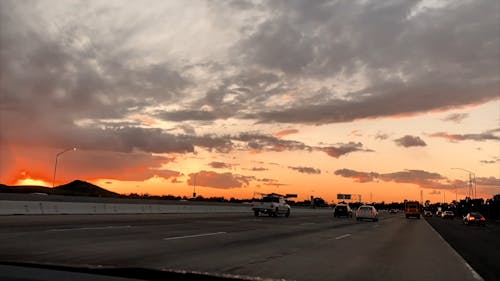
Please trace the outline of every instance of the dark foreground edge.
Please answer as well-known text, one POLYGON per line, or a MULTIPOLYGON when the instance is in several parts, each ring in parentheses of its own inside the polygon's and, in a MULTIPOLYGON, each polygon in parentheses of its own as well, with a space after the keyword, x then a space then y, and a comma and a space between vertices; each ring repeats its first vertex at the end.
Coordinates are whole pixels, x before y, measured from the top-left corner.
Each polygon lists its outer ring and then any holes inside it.
POLYGON ((0 270, 0 280, 49 280, 53 281, 64 280, 56 278, 61 272, 66 274, 64 279, 68 278, 67 274, 74 275, 76 280, 94 280, 96 275, 100 277, 99 280, 149 280, 153 281, 160 280, 186 281, 190 280, 211 281, 285 281, 285 279, 274 279, 235 275, 181 270, 163 269, 151 269, 135 267, 120 267, 102 266, 84 265, 80 266, 52 264, 43 264, 26 262, 6 261, 0 261, 0 268, 4 266, 4 270, 0 270), (87 279, 83 276, 77 274, 88 274, 87 279), (32 274, 36 271, 36 276, 27 276, 32 274), (5 267, 9 269, 5 271, 5 267), (27 270, 31 270, 30 274, 27 270), (104 278, 109 276, 109 279, 104 278))

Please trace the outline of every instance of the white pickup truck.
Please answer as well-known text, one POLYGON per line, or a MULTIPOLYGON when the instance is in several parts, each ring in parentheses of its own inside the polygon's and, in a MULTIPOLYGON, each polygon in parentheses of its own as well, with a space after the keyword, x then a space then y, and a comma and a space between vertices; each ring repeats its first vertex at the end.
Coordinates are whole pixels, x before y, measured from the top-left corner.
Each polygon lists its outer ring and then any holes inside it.
POLYGON ((284 216, 289 217, 291 213, 291 208, 286 202, 284 196, 277 194, 267 194, 263 195, 261 199, 254 199, 251 204, 252 211, 253 211, 255 216, 259 216, 262 213, 271 216, 286 215, 284 216))

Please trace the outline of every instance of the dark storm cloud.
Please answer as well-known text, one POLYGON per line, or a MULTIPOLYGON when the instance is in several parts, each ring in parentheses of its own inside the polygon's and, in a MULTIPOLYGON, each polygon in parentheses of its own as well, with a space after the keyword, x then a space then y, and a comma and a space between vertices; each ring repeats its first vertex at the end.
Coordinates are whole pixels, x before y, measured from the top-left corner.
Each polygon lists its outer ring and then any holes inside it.
POLYGON ((435 109, 457 107, 465 104, 480 103, 495 99, 498 94, 496 89, 498 82, 492 82, 487 85, 477 86, 465 85, 460 87, 444 81, 425 84, 416 80, 412 86, 393 83, 382 84, 353 93, 351 99, 333 99, 325 103, 317 105, 301 105, 281 110, 269 111, 247 114, 244 118, 257 119, 261 123, 297 123, 318 124, 355 121, 359 119, 396 116, 407 114, 415 114, 435 109), (470 95, 471 91, 478 95, 470 95))
MULTIPOLYGON (((157 128, 129 126, 116 126, 116 124, 107 125, 99 122, 88 126, 80 126, 66 120, 62 120, 47 118, 55 125, 43 127, 45 120, 33 120, 29 122, 28 117, 20 115, 18 119, 13 119, 13 125, 22 123, 25 130, 11 130, 9 136, 11 140, 4 140, 4 143, 8 143, 31 146, 38 145, 63 148, 77 146, 82 149, 95 150, 103 150, 119 152, 130 152, 136 150, 155 153, 191 153, 195 152, 195 147, 200 147, 210 151, 225 152, 231 151, 233 147, 230 137, 210 135, 199 135, 171 134, 164 130, 157 128), (34 135, 38 136, 35 138, 31 137, 34 135)), ((19 116, 17 115, 4 114, 3 117, 8 116, 19 116)))
POLYGON ((414 114, 437 109, 446 109, 490 101, 498 98, 499 92, 498 64, 500 44, 497 34, 498 21, 495 0, 466 2, 455 1, 436 9, 419 9, 419 1, 366 2, 358 1, 337 2, 325 1, 304 2, 298 1, 273 1, 267 5, 274 16, 263 22, 256 30, 241 41, 238 47, 245 63, 279 71, 290 77, 299 76, 315 79, 342 74, 351 75, 363 70, 368 81, 365 87, 340 98, 331 90, 329 101, 318 104, 305 104, 298 102, 288 108, 255 112, 245 116, 263 122, 320 124, 324 123, 347 122, 359 119, 414 114))
POLYGON ((427 145, 421 138, 417 136, 405 135, 405 136, 398 139, 395 139, 394 141, 398 146, 409 147, 421 146, 425 146, 427 145))
MULTIPOLYGON (((493 0, 445 3, 442 8, 417 10, 420 1, 271 1, 260 3, 233 1, 200 3, 208 8, 202 25, 178 26, 177 20, 192 22, 186 13, 168 23, 170 10, 155 2, 150 5, 101 5, 96 2, 29 2, 0 0, 0 122, 2 147, 13 144, 28 146, 36 145, 60 149, 76 145, 85 150, 127 153, 194 153, 197 147, 224 153, 237 149, 272 151, 322 151, 335 158, 354 152, 370 150, 355 142, 324 147, 312 147, 303 143, 259 134, 233 132, 237 136, 196 135, 193 125, 180 121, 193 121, 214 127, 217 119, 252 119, 262 123, 274 122, 319 124, 351 121, 359 119, 409 115, 434 110, 445 110, 499 99, 499 69, 498 4, 493 0), (194 37, 178 41, 166 35, 166 26, 180 36, 209 26, 214 35, 223 33, 226 40, 200 42, 211 46, 201 52, 192 50, 201 38, 194 37), (180 123, 172 125, 184 133, 177 135, 155 127, 154 120, 146 128, 137 122, 125 121, 137 114, 180 123), (346 77, 356 86, 347 87, 332 81, 346 77), (212 55, 211 50, 218 50, 225 55, 212 55)), ((441 135, 461 140, 498 139, 493 131, 478 135, 441 135)), ((188 2, 185 11, 199 2, 188 2)))
POLYGON ((242 47, 246 52, 244 53, 245 59, 252 62, 269 68, 282 70, 292 74, 297 74, 302 72, 302 68, 313 62, 314 58, 314 48, 310 38, 302 31, 278 20, 273 20, 262 23, 258 30, 243 42, 242 47))
POLYGON ((0 89, 2 102, 0 106, 0 125, 2 132, 12 132, 2 144, 42 145, 49 147, 71 147, 75 145, 82 149, 121 152, 131 152, 136 149, 146 152, 162 153, 169 152, 194 152, 194 145, 222 148, 225 143, 215 143, 212 138, 180 136, 164 133, 159 129, 138 127, 138 123, 129 121, 109 122, 100 119, 122 119, 147 107, 177 98, 190 83, 169 62, 133 63, 134 59, 142 61, 143 57, 134 50, 124 48, 130 35, 140 27, 140 23, 108 26, 104 29, 97 25, 90 26, 83 23, 82 14, 102 20, 112 15, 101 10, 103 17, 92 13, 86 3, 80 3, 82 15, 68 11, 63 23, 42 19, 43 1, 39 6, 26 3, 1 1, 0 32, 1 51, 0 58, 0 89), (80 126, 75 124, 82 120, 90 120, 98 126, 80 126))
POLYGON ((453 185, 446 183, 450 180, 437 173, 429 172, 422 170, 407 170, 391 173, 382 174, 373 172, 365 172, 346 169, 335 170, 335 174, 343 177, 352 178, 357 182, 365 183, 379 180, 400 183, 408 183, 415 184, 423 188, 444 189, 449 189, 453 185))
POLYGON ((172 113, 167 112, 165 117, 173 117, 180 121, 183 117, 186 120, 205 120, 226 119, 230 117, 240 118, 242 116, 261 109, 264 103, 273 97, 281 95, 292 88, 288 81, 284 77, 269 71, 265 71, 258 69, 249 69, 244 67, 222 78, 218 86, 207 89, 203 96, 187 105, 187 109, 172 113), (204 111, 199 109, 205 106, 211 107, 211 111, 204 111), (192 116, 188 113, 193 113, 192 116))
MULTIPOLYGON (((121 118, 155 105, 176 103, 183 105, 175 111, 153 111, 162 119, 173 121, 210 121, 234 117, 255 119, 261 122, 305 123, 315 124, 352 121, 357 119, 410 114, 485 102, 498 97, 498 48, 496 2, 492 1, 448 2, 442 8, 418 10, 419 1, 368 2, 362 1, 335 2, 327 1, 274 1, 257 4, 249 2, 207 2, 212 19, 243 13, 254 13, 258 20, 245 19, 237 30, 239 38, 229 43, 229 58, 225 61, 209 60, 188 62, 180 65, 164 60, 145 60, 149 50, 141 48, 140 41, 130 42, 152 29, 151 9, 129 21, 126 6, 114 11, 109 7, 93 6, 91 2, 55 6, 54 10, 66 11, 63 21, 45 16, 43 1, 37 6, 15 1, 2 1, 1 28, 1 74, 2 110, 21 110, 35 118, 46 118, 43 113, 48 111, 62 119, 76 120, 86 118, 121 118), (362 72, 366 85, 339 95, 334 86, 306 91, 301 82, 316 81, 339 76, 354 76, 362 72), (197 76, 184 72, 195 67, 218 74, 215 83, 201 90, 201 95, 184 104, 190 86, 197 86, 197 76), (292 90, 297 93, 290 104, 271 110, 266 105, 271 99, 285 95, 292 90), (200 110, 207 105, 211 110, 200 110)), ((50 127, 49 119, 41 125, 50 127)))
POLYGON ((321 174, 321 171, 322 170, 311 167, 303 167, 299 166, 297 167, 290 166, 287 168, 300 172, 298 173, 313 174, 321 174))
POLYGON ((17 2, 2 2, 1 31, 2 52, 1 57, 2 94, 3 98, 2 109, 23 110, 43 119, 41 112, 50 111, 62 118, 121 118, 132 109, 137 111, 142 108, 173 99, 178 96, 189 83, 174 67, 167 62, 144 63, 135 65, 130 62, 139 58, 136 52, 117 47, 128 39, 128 32, 134 32, 134 26, 120 26, 121 32, 114 33, 112 37, 105 38, 106 32, 96 27, 85 26, 76 15, 68 16, 64 26, 57 26, 57 22, 48 22, 37 16, 27 21, 22 21, 31 13, 36 12, 36 8, 17 2), (54 34, 46 34, 49 28, 54 34), (29 24, 36 21, 37 25, 29 24))

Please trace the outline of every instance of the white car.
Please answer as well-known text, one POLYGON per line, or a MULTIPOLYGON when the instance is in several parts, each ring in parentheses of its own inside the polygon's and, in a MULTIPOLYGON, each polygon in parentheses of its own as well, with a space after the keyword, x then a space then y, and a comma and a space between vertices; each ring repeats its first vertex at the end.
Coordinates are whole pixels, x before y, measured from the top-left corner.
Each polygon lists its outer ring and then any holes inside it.
POLYGON ((283 215, 289 217, 291 213, 291 208, 286 202, 284 196, 277 194, 267 194, 262 197, 262 199, 258 200, 254 199, 254 200, 250 205, 255 216, 259 216, 261 213, 266 214, 270 216, 274 216, 283 215))
POLYGON ((375 208, 374 206, 368 205, 363 205, 359 207, 356 212, 356 220, 360 221, 361 220, 365 219, 374 221, 378 221, 378 212, 375 208))
POLYGON ((454 217, 454 213, 452 211, 446 210, 448 211, 444 211, 441 216, 443 217, 441 218, 449 219, 453 219, 454 217))

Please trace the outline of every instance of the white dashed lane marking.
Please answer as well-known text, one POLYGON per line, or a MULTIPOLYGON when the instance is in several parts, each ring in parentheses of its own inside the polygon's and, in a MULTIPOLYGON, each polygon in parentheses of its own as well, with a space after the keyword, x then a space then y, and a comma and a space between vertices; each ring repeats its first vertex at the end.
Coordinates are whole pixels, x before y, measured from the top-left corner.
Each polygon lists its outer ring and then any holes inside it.
POLYGON ((223 234, 225 234, 228 232, 216 232, 214 233, 207 233, 191 235, 182 236, 172 237, 163 238, 163 240, 175 240, 179 239, 194 238, 198 237, 211 236, 223 234))
POLYGON ((48 232, 55 232, 70 231, 89 230, 110 230, 115 229, 130 228, 133 226, 127 225, 123 226, 111 226, 93 227, 89 227, 73 228, 69 228, 55 229, 45 230, 48 232))
POLYGON ((350 234, 343 234, 345 235, 341 235, 337 237, 334 238, 337 240, 343 239, 348 237, 352 235, 350 234))

